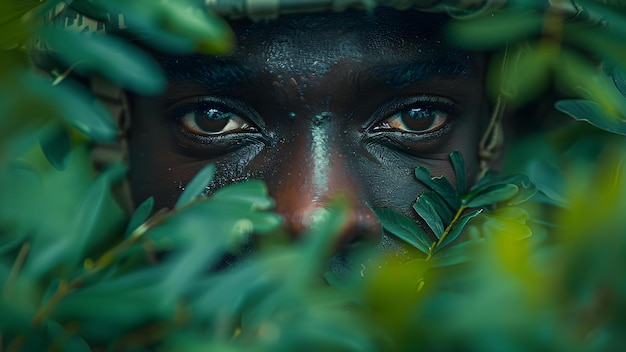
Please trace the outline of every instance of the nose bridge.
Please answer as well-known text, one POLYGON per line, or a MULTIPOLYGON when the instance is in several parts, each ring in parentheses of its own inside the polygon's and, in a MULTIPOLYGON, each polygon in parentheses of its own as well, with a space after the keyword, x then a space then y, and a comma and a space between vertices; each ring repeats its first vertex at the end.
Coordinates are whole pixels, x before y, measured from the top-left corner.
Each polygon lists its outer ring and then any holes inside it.
POLYGON ((295 237, 301 235, 315 222, 320 210, 327 206, 329 202, 339 197, 343 198, 350 208, 350 218, 337 236, 337 246, 342 246, 358 240, 379 240, 382 232, 376 216, 367 205, 367 196, 362 190, 356 170, 351 167, 351 163, 344 151, 346 147, 340 129, 332 123, 330 114, 322 113, 312 117, 306 135, 301 135, 293 141, 293 153, 292 160, 282 160, 276 189, 272 192, 277 204, 277 210, 284 218, 286 230, 295 237))

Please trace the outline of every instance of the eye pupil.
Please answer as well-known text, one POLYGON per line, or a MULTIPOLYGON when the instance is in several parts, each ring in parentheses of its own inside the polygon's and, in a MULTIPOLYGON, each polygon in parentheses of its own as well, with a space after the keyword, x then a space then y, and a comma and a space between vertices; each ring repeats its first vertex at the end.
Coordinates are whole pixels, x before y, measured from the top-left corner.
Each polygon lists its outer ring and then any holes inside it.
POLYGON ((213 133, 217 133, 221 131, 228 125, 231 115, 231 114, 222 112, 222 111, 215 109, 210 109, 201 113, 195 113, 195 122, 197 126, 206 132, 213 133))
POLYGON ((431 128, 436 121, 440 112, 427 109, 417 108, 413 108, 401 114, 402 124, 408 129, 418 132, 427 130, 431 128))

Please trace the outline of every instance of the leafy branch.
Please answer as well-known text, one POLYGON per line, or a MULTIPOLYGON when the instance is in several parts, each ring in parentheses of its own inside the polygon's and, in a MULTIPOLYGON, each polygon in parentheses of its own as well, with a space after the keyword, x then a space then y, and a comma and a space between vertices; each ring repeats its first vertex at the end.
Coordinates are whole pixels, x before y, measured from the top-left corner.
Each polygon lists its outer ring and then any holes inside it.
MULTIPOLYGON (((416 213, 424 222, 436 239, 434 242, 431 236, 411 219, 392 209, 380 209, 376 210, 384 229, 390 233, 416 248, 426 255, 424 261, 436 260, 434 265, 443 266, 459 263, 458 255, 452 256, 444 250, 457 240, 463 232, 470 221, 486 210, 500 204, 511 206, 520 204, 528 200, 536 193, 536 189, 527 176, 521 174, 500 178, 488 174, 467 190, 467 184, 468 180, 462 155, 456 150, 449 155, 457 182, 456 186, 443 176, 433 177, 428 169, 422 166, 418 167, 415 171, 416 178, 427 188, 417 199, 413 206, 416 213)), ((471 244, 474 242, 470 241, 458 246, 471 244)), ((420 282, 420 288, 424 283, 420 282)))
POLYGON ((490 71, 490 92, 505 97, 508 104, 515 107, 525 104, 537 98, 554 83, 557 90, 567 98, 556 102, 555 108, 579 121, 585 121, 610 133, 626 134, 626 84, 624 73, 626 69, 626 57, 623 40, 626 36, 626 17, 623 12, 624 3, 611 5, 591 0, 576 1, 575 9, 568 6, 550 6, 546 9, 538 8, 538 3, 530 1, 517 2, 506 10, 486 13, 467 21, 458 21, 451 26, 449 32, 451 40, 459 45, 467 48, 499 51, 492 61, 490 71))

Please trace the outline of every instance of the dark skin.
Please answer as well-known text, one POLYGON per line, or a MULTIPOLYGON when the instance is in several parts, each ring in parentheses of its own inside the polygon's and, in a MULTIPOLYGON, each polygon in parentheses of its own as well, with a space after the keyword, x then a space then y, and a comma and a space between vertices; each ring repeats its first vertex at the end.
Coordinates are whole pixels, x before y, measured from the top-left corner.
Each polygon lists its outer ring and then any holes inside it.
POLYGON ((372 241, 404 260, 408 255, 403 246, 384 235, 372 208, 393 208, 418 221, 412 205, 424 187, 414 178, 414 169, 421 165, 428 167, 432 174, 455 180, 448 154, 456 149, 463 153, 470 176, 478 172, 477 145, 489 112, 484 90, 485 56, 450 48, 441 39, 442 16, 412 12, 381 10, 373 14, 351 13, 284 17, 268 24, 240 21, 232 23, 238 40, 238 50, 229 56, 216 58, 196 55, 181 57, 156 56, 164 68, 170 81, 167 92, 158 98, 136 97, 133 104, 133 122, 130 140, 131 181, 134 201, 138 203, 154 195, 157 207, 172 207, 184 186, 206 163, 215 163, 218 171, 207 192, 247 179, 260 179, 266 182, 271 196, 276 200, 276 211, 284 217, 283 230, 297 238, 314 222, 319 210, 338 197, 346 198, 353 215, 337 238, 338 252, 362 241, 372 241))

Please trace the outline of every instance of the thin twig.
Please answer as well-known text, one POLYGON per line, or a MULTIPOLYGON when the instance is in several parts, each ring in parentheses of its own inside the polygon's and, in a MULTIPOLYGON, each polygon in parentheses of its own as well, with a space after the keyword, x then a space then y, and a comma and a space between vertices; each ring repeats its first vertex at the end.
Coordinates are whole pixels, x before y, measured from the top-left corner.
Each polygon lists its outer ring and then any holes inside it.
POLYGON ((432 252, 433 251, 444 241, 447 236, 451 231, 452 227, 458 220, 464 211, 465 211, 466 207, 465 205, 461 205, 451 222, 445 230, 441 237, 439 239, 432 248, 432 252))
POLYGON ((38 310, 34 317, 32 321, 32 326, 37 326, 41 324, 58 304, 70 291, 70 287, 65 281, 61 281, 57 289, 53 295, 42 308, 38 310))
POLYGON ((53 81, 52 85, 55 86, 59 84, 67 78, 72 72, 75 68, 77 66, 82 63, 82 60, 73 64, 66 70, 63 73, 59 74, 55 74, 56 76, 54 80, 53 81))
POLYGON ((18 274, 22 267, 25 260, 30 249, 30 244, 27 242, 22 245, 22 246, 13 266, 9 276, 5 284, 3 291, 3 296, 6 298, 10 296, 11 291, 13 284, 17 278, 18 274))
POLYGON ((25 341, 25 339, 24 335, 20 335, 16 337, 8 348, 7 352, 15 352, 20 351, 20 350, 22 346, 25 341))
MULTIPOLYGON (((465 205, 461 205, 454 217, 450 223, 446 228, 441 236, 437 242, 433 242, 429 248, 429 252, 425 260, 430 262, 435 252, 436 248, 441 245, 447 236, 451 231, 453 226, 458 220, 467 207, 465 205)), ((416 283, 416 292, 420 292, 424 287, 426 283, 422 276, 416 283)))

